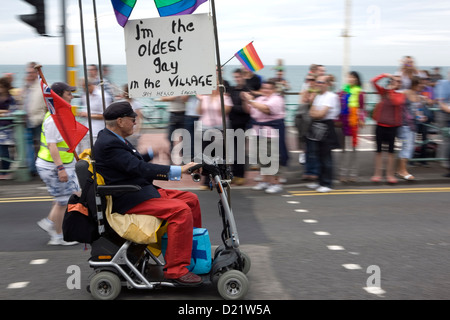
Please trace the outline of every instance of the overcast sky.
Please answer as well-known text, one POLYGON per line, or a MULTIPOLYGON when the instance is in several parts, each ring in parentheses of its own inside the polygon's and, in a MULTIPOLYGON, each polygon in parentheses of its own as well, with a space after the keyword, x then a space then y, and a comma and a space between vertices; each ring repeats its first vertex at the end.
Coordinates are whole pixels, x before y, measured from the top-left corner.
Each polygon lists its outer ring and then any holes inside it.
MULTIPOLYGON (((341 65, 343 60, 343 40, 341 36, 345 21, 345 0, 216 0, 220 53, 222 63, 250 41, 254 41, 254 45, 264 64, 273 65, 279 57, 288 65, 307 65, 314 63, 329 65, 341 65)), ((450 66, 450 0, 421 1, 415 0, 352 0, 351 21, 351 65, 397 65, 403 55, 412 55, 420 66, 450 66)), ((8 1, 7 10, 0 10, 0 64, 24 64, 30 61, 37 61, 43 64, 62 64, 62 40, 60 36, 61 14, 61 0, 45 0, 47 32, 56 37, 41 37, 29 26, 18 19, 17 15, 33 13, 33 7, 23 0, 8 1)), ((96 0, 102 59, 103 64, 126 64, 123 29, 117 24, 110 0, 96 0)), ((82 64, 80 24, 78 0, 66 0, 68 43, 77 45, 77 63, 82 64)), ((85 31, 87 63, 98 63, 92 4, 92 0, 82 0, 85 31)), ((159 16, 152 0, 138 0, 130 19, 155 18, 159 16)), ((210 6, 208 2, 198 8, 196 13, 208 13, 210 6)))

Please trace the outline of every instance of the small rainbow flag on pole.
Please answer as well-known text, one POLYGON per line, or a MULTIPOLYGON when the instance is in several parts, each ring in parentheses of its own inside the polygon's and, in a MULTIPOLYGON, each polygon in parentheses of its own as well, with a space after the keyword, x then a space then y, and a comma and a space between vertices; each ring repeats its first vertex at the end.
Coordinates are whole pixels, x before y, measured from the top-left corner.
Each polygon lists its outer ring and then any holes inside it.
POLYGON ((200 5, 208 0, 154 0, 159 13, 161 18, 162 17, 176 15, 181 15, 190 14, 194 12, 200 5))
POLYGON ((251 71, 255 72, 264 68, 264 66, 259 57, 256 51, 253 46, 252 42, 246 46, 235 54, 235 56, 242 64, 245 68, 251 71))
POLYGON ((132 11, 135 5, 137 0, 111 0, 115 13, 116 17, 118 23, 123 27, 125 26, 132 11))

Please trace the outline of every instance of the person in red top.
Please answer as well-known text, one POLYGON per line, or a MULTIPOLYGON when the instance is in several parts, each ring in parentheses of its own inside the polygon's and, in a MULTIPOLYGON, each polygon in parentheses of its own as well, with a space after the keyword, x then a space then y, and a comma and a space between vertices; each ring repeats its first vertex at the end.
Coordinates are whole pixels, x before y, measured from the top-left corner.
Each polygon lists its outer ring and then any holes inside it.
POLYGON ((376 132, 375 131, 377 148, 376 152, 374 174, 371 180, 374 182, 379 182, 381 181, 383 161, 382 146, 384 143, 388 144, 388 154, 386 172, 386 178, 389 183, 397 183, 395 176, 394 168, 395 164, 394 145, 397 130, 402 124, 402 113, 405 102, 405 94, 400 90, 402 83, 400 75, 381 74, 373 79, 371 81, 377 91, 383 99, 386 99, 391 103, 385 104, 383 110, 378 110, 379 112, 375 120, 377 121, 376 132), (379 85, 378 81, 385 78, 389 78, 390 80, 389 84, 386 88, 379 85))

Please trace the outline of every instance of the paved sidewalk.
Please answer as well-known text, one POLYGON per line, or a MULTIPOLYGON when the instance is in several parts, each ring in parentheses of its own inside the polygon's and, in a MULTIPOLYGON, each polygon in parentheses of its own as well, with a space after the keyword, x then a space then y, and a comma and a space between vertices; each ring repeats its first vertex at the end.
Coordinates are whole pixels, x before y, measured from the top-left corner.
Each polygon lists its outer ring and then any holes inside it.
MULTIPOLYGON (((370 128, 361 134, 360 139, 358 155, 359 171, 359 177, 357 182, 344 184, 348 186, 354 186, 375 185, 370 180, 373 173, 374 147, 374 139, 370 128)), ((419 166, 409 168, 411 174, 416 177, 416 181, 407 181, 400 179, 398 184, 412 186, 419 183, 450 183, 450 178, 443 177, 447 170, 440 161, 431 161, 427 167, 419 166)), ((33 177, 32 181, 24 182, 18 182, 14 180, 0 181, 0 197, 15 196, 48 195, 45 186, 39 177, 33 177)), ((298 150, 296 132, 295 128, 288 127, 287 142, 290 158, 286 176, 287 180, 285 186, 304 186, 307 182, 302 180, 303 166, 298 163, 298 150)), ((146 129, 140 139, 138 148, 145 151, 148 146, 156 146, 167 143, 167 135, 165 129, 146 129)), ((174 182, 164 181, 154 181, 158 186, 166 188, 187 189, 200 189, 201 184, 192 180, 190 176, 184 175, 181 181, 174 182)), ((255 177, 259 176, 259 170, 253 171, 250 170, 246 172, 246 183, 241 186, 233 186, 233 189, 249 188, 257 184, 255 177)), ((154 163, 169 164, 170 160, 168 155, 154 159, 154 163)), ((334 151, 334 158, 335 166, 338 167, 341 154, 341 151, 334 151)), ((344 185, 337 180, 335 186, 336 190, 344 185)), ((335 170, 335 175, 337 179, 338 170, 335 170)))

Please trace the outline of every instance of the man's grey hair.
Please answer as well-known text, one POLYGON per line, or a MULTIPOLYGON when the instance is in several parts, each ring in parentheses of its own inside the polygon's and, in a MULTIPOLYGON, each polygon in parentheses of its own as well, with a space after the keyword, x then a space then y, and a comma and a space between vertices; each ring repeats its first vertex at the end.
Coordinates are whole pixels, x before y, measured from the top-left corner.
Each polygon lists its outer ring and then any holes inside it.
POLYGON ((117 126, 117 122, 116 120, 118 119, 113 119, 115 120, 105 120, 105 124, 107 127, 111 127, 113 128, 117 126))

